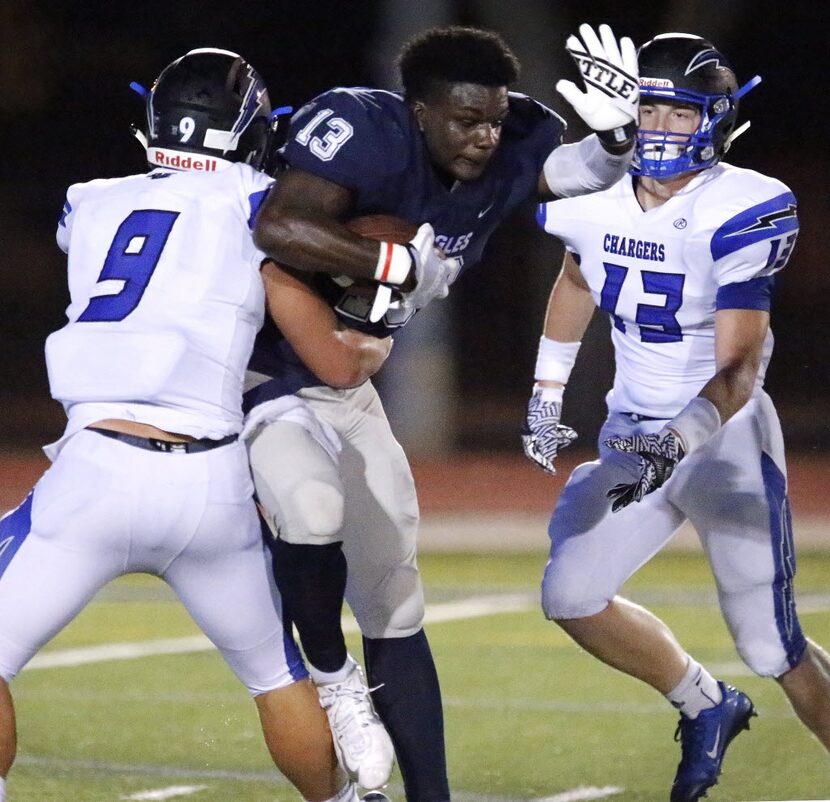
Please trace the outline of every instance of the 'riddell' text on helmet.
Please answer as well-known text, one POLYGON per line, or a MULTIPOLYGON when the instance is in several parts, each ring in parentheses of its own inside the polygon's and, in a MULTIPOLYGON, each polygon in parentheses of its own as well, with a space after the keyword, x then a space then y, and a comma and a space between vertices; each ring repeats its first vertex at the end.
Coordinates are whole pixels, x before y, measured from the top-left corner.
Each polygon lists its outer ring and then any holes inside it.
POLYGON ((688 34, 671 33, 658 36, 641 46, 638 52, 641 103, 672 101, 692 105, 700 110, 701 118, 697 130, 690 134, 680 134, 639 128, 635 152, 630 172, 635 175, 666 178, 709 167, 718 162, 739 132, 749 126, 747 122, 740 131, 735 131, 739 98, 760 82, 758 75, 739 89, 735 74, 726 57, 704 38, 688 34))
POLYGON ((237 53, 214 48, 201 48, 189 52, 169 65, 162 71, 146 98, 147 128, 147 159, 151 165, 197 170, 216 171, 231 162, 246 162, 259 169, 265 152, 271 108, 266 86, 257 71, 237 53))

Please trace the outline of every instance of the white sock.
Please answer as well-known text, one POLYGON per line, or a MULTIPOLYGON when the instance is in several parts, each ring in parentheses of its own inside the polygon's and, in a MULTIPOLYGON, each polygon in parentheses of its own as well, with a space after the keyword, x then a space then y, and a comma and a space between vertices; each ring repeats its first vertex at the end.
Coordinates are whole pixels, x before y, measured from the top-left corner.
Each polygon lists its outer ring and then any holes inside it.
POLYGON ((333 797, 325 802, 360 802, 357 792, 357 786, 349 780, 344 787, 333 797))
POLYGON ((0 776, 0 802, 5 802, 6 797, 5 792, 5 779, 0 776))
POLYGON ((717 682, 708 671, 692 658, 688 656, 688 664, 685 674, 677 686, 667 694, 666 698, 686 716, 693 719, 703 710, 711 708, 719 704, 722 699, 722 694, 717 682))
POLYGON ((338 670, 334 672, 327 672, 321 671, 309 664, 309 672, 313 680, 317 685, 338 683, 345 680, 355 667, 356 662, 348 653, 346 660, 343 666, 338 670))

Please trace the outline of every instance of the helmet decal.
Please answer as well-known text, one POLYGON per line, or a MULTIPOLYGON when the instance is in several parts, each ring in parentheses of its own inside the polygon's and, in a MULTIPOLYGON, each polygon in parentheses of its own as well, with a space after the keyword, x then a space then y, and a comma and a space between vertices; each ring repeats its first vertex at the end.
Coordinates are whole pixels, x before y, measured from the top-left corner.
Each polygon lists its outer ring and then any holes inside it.
POLYGON ((720 53, 714 49, 707 49, 697 54, 689 63, 685 71, 686 75, 708 64, 714 64, 716 69, 722 66, 720 61, 722 57, 720 53))
POLYGON ((238 54, 217 48, 200 48, 188 52, 162 70, 146 97, 147 160, 152 164, 160 163, 153 154, 162 154, 163 166, 176 166, 180 169, 219 169, 233 162, 247 162, 258 168, 262 164, 269 135, 271 107, 265 83, 254 67, 238 54), (181 157, 174 165, 171 154, 180 153, 181 157), (196 164, 216 166, 198 168, 196 164))

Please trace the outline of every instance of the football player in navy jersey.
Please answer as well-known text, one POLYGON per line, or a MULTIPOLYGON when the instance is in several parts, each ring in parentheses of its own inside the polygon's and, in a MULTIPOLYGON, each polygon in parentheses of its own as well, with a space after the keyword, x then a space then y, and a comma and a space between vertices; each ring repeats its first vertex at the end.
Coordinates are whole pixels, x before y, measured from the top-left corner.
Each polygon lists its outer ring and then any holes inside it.
POLYGON ((755 674, 776 678, 802 721, 830 750, 830 657, 801 632, 794 599, 795 559, 789 510, 783 437, 775 409, 762 384, 773 346, 769 313, 775 274, 786 266, 799 230, 795 195, 779 180, 720 161, 736 134, 738 100, 761 79, 755 78, 740 87, 726 58, 709 41, 687 34, 662 34, 639 48, 640 126, 632 175, 607 190, 589 196, 552 202, 539 211, 547 231, 563 239, 568 254, 550 297, 523 441, 528 458, 552 473, 556 452, 575 435, 560 423, 562 397, 582 336, 597 306, 610 315, 617 373, 607 399, 609 415, 600 434, 599 459, 577 467, 560 495, 549 526, 551 549, 543 580, 543 609, 584 649, 607 664, 651 685, 680 710, 681 759, 671 791, 671 802, 696 802, 717 782, 727 745, 748 725, 755 708, 744 692, 717 680, 682 648, 662 620, 616 594, 630 575, 658 552, 687 518, 697 529, 716 580, 720 605, 739 654, 755 674))
MULTIPOLYGON (((595 133, 576 143, 561 145, 565 125, 559 116, 531 98, 508 91, 520 71, 516 58, 498 35, 477 29, 452 27, 427 31, 406 44, 399 60, 404 93, 339 87, 316 97, 294 116, 283 155, 288 167, 263 205, 255 226, 256 244, 297 277, 303 274, 333 306, 344 325, 384 337, 432 299, 444 297, 458 273, 479 261, 487 240, 499 223, 523 201, 577 195, 609 187, 626 172, 633 148, 638 92, 635 51, 629 39, 617 41, 609 28, 584 26, 566 44, 583 74, 585 91, 564 80, 556 85, 595 133), (344 222, 366 214, 394 215, 416 225, 418 234, 407 244, 380 242, 355 234, 344 222), (381 283, 367 295, 365 283, 351 278, 381 283)), ((261 335, 250 366, 246 397, 250 455, 259 502, 273 534, 277 580, 326 708, 341 763, 362 785, 389 776, 392 747, 375 714, 375 706, 394 743, 409 802, 449 801, 439 683, 423 626, 424 599, 416 562, 417 501, 410 469, 370 382, 350 390, 333 390, 303 368, 297 353, 303 338, 273 329, 261 335), (371 696, 355 661, 348 655, 339 622, 344 593, 361 627, 371 696)))

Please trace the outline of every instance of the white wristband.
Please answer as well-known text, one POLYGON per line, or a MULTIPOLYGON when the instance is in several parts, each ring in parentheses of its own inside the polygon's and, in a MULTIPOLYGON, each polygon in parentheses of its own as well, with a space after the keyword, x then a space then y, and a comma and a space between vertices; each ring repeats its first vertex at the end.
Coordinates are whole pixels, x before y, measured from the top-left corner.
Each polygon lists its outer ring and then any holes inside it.
POLYGON ((671 430, 681 439, 686 456, 704 443, 718 431, 722 425, 719 412, 712 402, 701 396, 696 396, 672 419, 666 424, 666 428, 671 430))
POLYGON ((543 403, 562 403, 564 395, 564 387, 548 387, 535 383, 533 388, 534 392, 538 394, 540 399, 543 403))
POLYGON ((400 285, 408 278, 412 265, 412 258, 407 246, 381 240, 379 244, 379 254, 374 276, 375 280, 385 283, 396 285, 400 285))
POLYGON ((537 381, 555 381, 565 385, 573 368, 581 342, 564 343, 542 336, 540 340, 534 376, 537 381))

